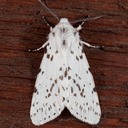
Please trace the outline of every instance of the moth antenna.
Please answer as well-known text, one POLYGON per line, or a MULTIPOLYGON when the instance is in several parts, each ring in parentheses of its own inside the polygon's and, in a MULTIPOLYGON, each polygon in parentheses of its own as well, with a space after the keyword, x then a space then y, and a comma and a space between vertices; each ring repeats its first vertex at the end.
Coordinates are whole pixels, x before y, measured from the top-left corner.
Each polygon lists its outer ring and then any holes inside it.
POLYGON ((82 22, 81 25, 85 24, 83 23, 90 20, 95 20, 100 18, 104 16, 105 15, 100 15, 102 16, 92 17, 88 16, 87 18, 76 20, 71 22, 72 24, 76 24, 77 23, 82 22))
POLYGON ((50 8, 47 8, 49 7, 45 4, 45 0, 41 1, 41 0, 38 1, 49 11, 51 15, 57 19, 59 21, 60 20, 58 16, 54 13, 53 12, 50 8))

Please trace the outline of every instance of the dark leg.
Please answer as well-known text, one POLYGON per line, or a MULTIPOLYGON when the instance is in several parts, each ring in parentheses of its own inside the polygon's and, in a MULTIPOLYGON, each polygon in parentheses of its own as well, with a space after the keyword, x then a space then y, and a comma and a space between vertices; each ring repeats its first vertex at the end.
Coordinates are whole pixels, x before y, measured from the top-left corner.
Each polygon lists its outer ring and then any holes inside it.
POLYGON ((102 49, 103 51, 104 46, 95 46, 90 44, 83 41, 80 42, 90 48, 102 49))
POLYGON ((47 25, 48 26, 51 28, 52 27, 53 29, 54 25, 48 21, 45 17, 44 15, 43 18, 44 21, 47 25))
POLYGON ((38 51, 47 46, 49 42, 48 41, 40 47, 36 49, 28 49, 29 52, 33 52, 38 51))

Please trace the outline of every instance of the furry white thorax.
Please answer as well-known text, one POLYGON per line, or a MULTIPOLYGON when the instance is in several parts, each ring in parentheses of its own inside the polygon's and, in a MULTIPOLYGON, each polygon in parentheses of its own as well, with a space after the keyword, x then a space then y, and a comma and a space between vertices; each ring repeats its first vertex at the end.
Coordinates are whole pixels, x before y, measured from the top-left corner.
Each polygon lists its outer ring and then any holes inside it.
POLYGON ((57 43, 58 42, 60 43, 58 44, 62 49, 63 51, 67 51, 73 40, 74 41, 79 39, 79 34, 77 28, 74 28, 70 23, 67 18, 61 18, 59 23, 53 28, 52 27, 51 31, 49 35, 49 38, 55 38, 57 43))

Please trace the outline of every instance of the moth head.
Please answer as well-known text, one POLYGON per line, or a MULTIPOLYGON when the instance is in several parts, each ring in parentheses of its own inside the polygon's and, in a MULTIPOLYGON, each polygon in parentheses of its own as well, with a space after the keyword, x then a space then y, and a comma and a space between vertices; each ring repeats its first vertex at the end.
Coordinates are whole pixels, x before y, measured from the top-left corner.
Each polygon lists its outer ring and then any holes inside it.
POLYGON ((51 28, 51 32, 54 32, 54 34, 58 35, 63 38, 68 37, 70 35, 71 37, 72 33, 73 35, 75 31, 76 33, 76 30, 70 23, 67 18, 61 18, 58 24, 52 29, 51 28))
POLYGON ((79 35, 78 37, 79 33, 77 33, 76 27, 75 29, 70 23, 67 18, 61 18, 58 24, 54 27, 53 28, 50 33, 50 36, 54 38, 56 40, 60 42, 60 44, 59 42, 61 48, 66 50, 71 43, 73 38, 73 40, 74 40, 79 37, 79 35))
POLYGON ((59 23, 65 23, 69 24, 69 22, 67 18, 61 18, 59 23))

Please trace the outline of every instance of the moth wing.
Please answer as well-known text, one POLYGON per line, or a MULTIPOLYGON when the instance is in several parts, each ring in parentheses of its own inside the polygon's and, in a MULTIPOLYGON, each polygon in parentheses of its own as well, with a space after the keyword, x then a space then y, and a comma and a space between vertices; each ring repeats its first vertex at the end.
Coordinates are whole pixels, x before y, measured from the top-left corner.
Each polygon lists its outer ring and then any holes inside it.
POLYGON ((60 74, 57 72, 59 69, 58 65, 62 66, 60 61, 58 61, 58 56, 57 56, 50 54, 46 53, 48 54, 45 54, 42 60, 40 67, 40 71, 37 77, 35 85, 35 92, 34 90, 31 106, 30 113, 33 124, 37 125, 41 125, 54 119, 61 114, 61 112, 64 108, 64 106, 62 102, 62 97, 60 93, 60 81, 58 78, 60 74))
POLYGON ((80 54, 78 54, 75 56, 71 54, 69 54, 68 59, 68 64, 70 68, 69 73, 69 78, 71 78, 69 81, 69 103, 67 106, 67 107, 71 113, 73 115, 77 118, 84 122, 88 122, 90 124, 96 124, 98 123, 100 119, 101 111, 100 107, 97 93, 95 89, 95 86, 92 74, 91 73, 89 70, 89 65, 87 60, 85 54, 80 52, 80 54))

